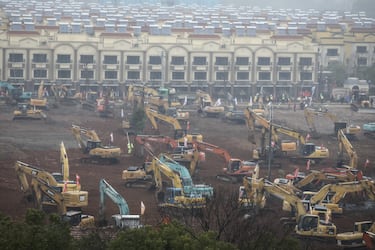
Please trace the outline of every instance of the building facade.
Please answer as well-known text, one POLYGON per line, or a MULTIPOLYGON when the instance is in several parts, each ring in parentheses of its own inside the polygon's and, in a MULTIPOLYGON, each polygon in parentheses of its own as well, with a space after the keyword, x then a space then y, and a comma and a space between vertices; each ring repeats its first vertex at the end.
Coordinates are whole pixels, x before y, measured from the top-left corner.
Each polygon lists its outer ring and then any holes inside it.
POLYGON ((36 2, 30 2, 21 8, 22 1, 11 2, 3 6, 1 17, 2 31, 0 38, 0 80, 34 89, 42 80, 46 84, 65 84, 78 89, 94 89, 106 87, 123 91, 128 84, 139 83, 157 87, 162 85, 176 88, 177 92, 187 92, 204 89, 216 97, 224 96, 228 92, 239 98, 246 98, 259 92, 277 97, 284 95, 295 97, 307 91, 308 93, 325 91, 321 73, 332 61, 345 64, 349 72, 373 64, 375 60, 375 22, 360 14, 354 15, 349 13, 341 16, 335 13, 273 11, 269 9, 262 10, 215 7, 204 9, 193 9, 189 7, 165 7, 157 5, 140 5, 116 7, 96 4, 86 5, 79 3, 66 5, 62 2, 51 2, 51 6, 42 5, 36 2))

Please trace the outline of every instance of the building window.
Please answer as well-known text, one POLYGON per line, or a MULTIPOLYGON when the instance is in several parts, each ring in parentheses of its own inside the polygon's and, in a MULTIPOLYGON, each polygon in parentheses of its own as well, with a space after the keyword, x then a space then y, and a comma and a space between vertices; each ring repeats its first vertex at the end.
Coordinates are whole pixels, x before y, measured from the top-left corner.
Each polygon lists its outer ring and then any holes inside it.
POLYGON ((149 59, 149 64, 156 65, 160 65, 162 64, 161 60, 161 56, 150 56, 149 59))
POLYGON ((301 71, 300 76, 301 81, 312 81, 312 73, 310 72, 302 72, 301 71))
POLYGON ((112 80, 116 80, 117 78, 117 73, 119 72, 115 71, 106 71, 104 72, 105 74, 105 79, 112 80))
POLYGON ((193 65, 207 65, 207 62, 206 57, 194 57, 193 61, 193 65))
POLYGON ((249 65, 249 57, 236 57, 236 65, 249 65))
POLYGON ((277 80, 282 81, 290 81, 291 79, 291 72, 279 72, 279 79, 277 80))
POLYGON ((270 81, 271 79, 271 72, 259 72, 258 75, 258 80, 261 81, 270 81))
POLYGON ((127 64, 140 64, 140 56, 127 56, 127 64))
POLYGON ((23 78, 23 69, 10 69, 10 77, 15 78, 23 78))
POLYGON ((171 61, 171 65, 183 65, 185 64, 185 60, 184 57, 180 56, 172 56, 171 61))
POLYGON ((117 56, 109 55, 111 56, 107 55, 109 56, 104 56, 104 60, 103 63, 106 64, 118 64, 117 56))
POLYGON ((357 65, 360 66, 367 66, 367 58, 365 57, 359 57, 357 60, 357 65))
POLYGON ((194 80, 198 81, 201 80, 207 80, 207 72, 194 72, 194 80))
POLYGON ((140 80, 140 71, 128 71, 127 75, 127 79, 130 80, 140 80))
POLYGON ((94 56, 92 55, 80 55, 80 63, 83 64, 93 64, 94 62, 94 56))
POLYGON ((216 72, 216 80, 219 81, 227 81, 228 79, 228 72, 216 72))
POLYGON ((47 70, 43 69, 38 69, 33 71, 34 78, 47 78, 47 70))
POLYGON ((162 78, 162 76, 161 71, 156 71, 154 72, 150 72, 150 78, 151 82, 153 80, 161 80, 162 78))
POLYGON ((66 54, 60 54, 58 55, 57 56, 57 63, 69 63, 71 62, 70 55, 66 54))
POLYGON ((47 54, 33 54, 33 57, 32 62, 39 63, 46 63, 47 61, 47 54))
POLYGON ((289 57, 279 57, 278 60, 278 65, 284 66, 288 66, 291 65, 291 58, 289 57))
POLYGON ((338 49, 327 49, 327 56, 338 56, 338 49))
POLYGON ((271 65, 271 58, 269 57, 258 57, 258 65, 267 66, 271 65))
POLYGON ((185 78, 185 72, 172 72, 172 80, 184 80, 185 78))
POLYGON ((312 64, 312 58, 310 57, 301 57, 299 63, 299 65, 304 66, 311 66, 312 64))
POLYGON ((241 81, 242 80, 249 80, 249 72, 237 72, 237 80, 241 81))
POLYGON ((228 57, 216 57, 215 65, 229 65, 228 57))
POLYGON ((58 70, 58 74, 57 78, 62 79, 71 79, 71 70, 58 70))
POLYGON ((8 62, 23 62, 23 54, 19 53, 11 53, 9 54, 9 58, 8 62))
POLYGON ((359 53, 367 53, 367 47, 365 46, 357 46, 356 48, 356 52, 359 53))
POLYGON ((79 78, 84 79, 93 79, 94 77, 94 71, 85 69, 86 70, 81 70, 81 77, 79 78))

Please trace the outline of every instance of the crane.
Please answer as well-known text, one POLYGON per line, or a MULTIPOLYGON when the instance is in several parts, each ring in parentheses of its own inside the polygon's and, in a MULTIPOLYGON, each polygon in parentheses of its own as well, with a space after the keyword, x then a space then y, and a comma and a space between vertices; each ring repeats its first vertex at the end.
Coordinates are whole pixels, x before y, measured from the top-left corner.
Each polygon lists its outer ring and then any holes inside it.
POLYGON ((73 124, 71 129, 74 136, 79 146, 82 150, 84 154, 88 154, 89 156, 81 159, 82 162, 88 162, 90 161, 96 163, 105 163, 110 164, 117 163, 122 152, 120 147, 112 146, 103 146, 101 141, 94 129, 93 130, 81 127, 73 124), (82 136, 81 135, 85 136, 85 140, 82 136))
POLYGON ((101 179, 99 182, 100 204, 99 209, 99 218, 101 222, 105 221, 105 211, 106 207, 105 202, 105 198, 107 197, 117 205, 119 209, 119 214, 111 215, 114 221, 116 226, 120 228, 136 228, 140 227, 140 215, 130 215, 129 207, 126 201, 105 179, 101 179))
POLYGON ((306 207, 303 201, 298 196, 276 184, 263 179, 251 178, 244 178, 244 197, 251 202, 257 207, 264 208, 265 195, 269 194, 291 205, 295 213, 294 219, 296 224, 295 231, 297 235, 308 238, 312 237, 325 238, 334 238, 336 235, 336 226, 327 220, 329 214, 329 210, 323 209, 317 214, 310 214, 309 210, 309 206, 306 207), (321 214, 326 216, 325 220, 320 219, 321 214))

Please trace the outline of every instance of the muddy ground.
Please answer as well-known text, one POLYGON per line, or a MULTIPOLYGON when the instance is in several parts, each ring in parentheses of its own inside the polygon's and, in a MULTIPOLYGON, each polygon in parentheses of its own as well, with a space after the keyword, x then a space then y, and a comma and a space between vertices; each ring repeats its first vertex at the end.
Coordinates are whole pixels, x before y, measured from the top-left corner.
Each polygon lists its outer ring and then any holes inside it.
MULTIPOLYGON (((84 209, 85 213, 97 216, 99 208, 99 180, 104 177, 128 202, 131 214, 139 214, 141 201, 145 204, 146 210, 143 220, 146 224, 157 224, 161 221, 153 191, 141 189, 130 189, 125 187, 121 177, 122 171, 131 165, 142 165, 143 159, 126 153, 127 139, 121 128, 120 111, 115 118, 101 118, 95 112, 84 110, 79 106, 62 106, 48 110, 48 121, 38 120, 12 120, 13 107, 0 106, 0 211, 16 219, 23 217, 27 208, 33 206, 24 200, 14 169, 15 160, 20 160, 51 172, 60 172, 59 161, 59 149, 60 141, 64 142, 69 157, 71 178, 75 178, 75 174, 80 175, 81 189, 89 191, 89 206, 84 209), (72 123, 94 129, 105 145, 110 143, 110 132, 114 134, 114 144, 122 148, 123 154, 118 164, 108 165, 82 164, 79 159, 83 156, 70 130, 72 123)), ((222 147, 228 150, 233 158, 251 159, 251 151, 254 147, 247 139, 247 129, 245 124, 236 124, 226 123, 216 118, 205 118, 198 116, 195 112, 191 112, 190 126, 192 130, 199 130, 203 135, 205 141, 222 147)), ((330 159, 314 166, 310 169, 317 169, 336 165, 338 145, 333 124, 329 119, 316 119, 316 126, 321 136, 312 141, 318 145, 323 145, 329 148, 331 155, 330 159)), ((221 172, 224 165, 223 158, 214 155, 206 154, 206 162, 200 164, 198 173, 195 179, 195 184, 204 183, 209 184, 217 188, 223 185, 234 190, 238 189, 239 184, 230 184, 221 182, 216 179, 216 175, 221 172)), ((375 178, 375 156, 374 151, 375 139, 361 134, 352 143, 359 157, 358 165, 365 175, 375 178), (366 158, 370 161, 369 167, 364 168, 366 158)), ((303 111, 298 109, 294 111, 286 106, 276 106, 273 111, 273 118, 276 123, 303 131, 307 134, 307 126, 303 116, 303 111)), ((339 118, 343 121, 359 125, 375 120, 375 113, 352 112, 348 105, 328 105, 329 110, 336 113, 339 118)), ((334 221, 337 226, 339 232, 351 230, 354 221, 374 219, 375 213, 373 208, 364 212, 350 211, 334 221)), ((305 172, 305 164, 299 165, 292 163, 287 159, 279 159, 280 167, 271 169, 271 179, 293 172, 296 167, 305 172)), ((107 216, 118 213, 118 207, 108 200, 106 208, 107 216)), ((172 127, 162 124, 160 128, 161 133, 172 136, 172 127)), ((269 167, 264 162, 261 166, 261 176, 266 176, 269 167)), ((281 211, 281 207, 274 210, 281 211)))

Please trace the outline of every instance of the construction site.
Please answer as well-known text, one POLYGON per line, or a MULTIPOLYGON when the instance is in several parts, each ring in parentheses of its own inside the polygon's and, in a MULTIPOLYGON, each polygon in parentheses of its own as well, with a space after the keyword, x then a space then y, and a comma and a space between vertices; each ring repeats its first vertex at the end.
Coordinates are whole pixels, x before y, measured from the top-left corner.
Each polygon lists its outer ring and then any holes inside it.
POLYGON ((164 208, 189 209, 202 208, 214 197, 231 196, 248 211, 263 209, 271 210, 262 221, 270 227, 283 231, 281 219, 295 212, 293 223, 298 226, 291 232, 302 238, 330 238, 329 243, 316 242, 316 249, 323 244, 331 249, 342 247, 364 246, 362 234, 366 231, 373 236, 375 232, 375 193, 374 184, 375 174, 374 135, 363 131, 363 125, 375 121, 375 110, 371 107, 353 109, 349 104, 327 103, 298 108, 293 103, 271 104, 259 107, 246 103, 229 111, 229 106, 214 106, 212 100, 200 92, 194 93, 197 97, 189 103, 176 103, 177 113, 168 114, 170 104, 153 103, 153 98, 144 100, 148 93, 143 89, 139 99, 129 95, 123 100, 101 100, 94 104, 91 110, 84 108, 84 101, 67 105, 60 103, 44 111, 40 119, 35 119, 35 108, 30 110, 31 119, 15 119, 15 105, 1 105, 0 160, 0 184, 1 212, 17 220, 23 218, 28 208, 43 208, 45 204, 56 206, 53 196, 45 198, 50 186, 60 187, 55 193, 70 204, 61 206, 60 213, 67 214, 70 206, 95 219, 94 225, 99 226, 99 219, 111 220, 112 214, 118 227, 129 226, 122 216, 141 224, 156 226, 166 219, 173 219, 176 212, 170 213, 164 208), (130 124, 136 105, 145 110, 144 127, 142 131, 130 124), (343 233, 352 232, 355 224, 363 227, 353 239, 343 233), (30 185, 37 202, 29 202, 25 195, 30 185), (307 208, 301 193, 314 192, 307 208), (317 218, 318 222, 307 229, 306 221, 313 222, 317 218), (324 188, 328 189, 321 198, 317 196, 324 188), (105 195, 114 201, 104 203, 105 195), (55 184, 50 180, 51 175, 56 179, 55 184))

